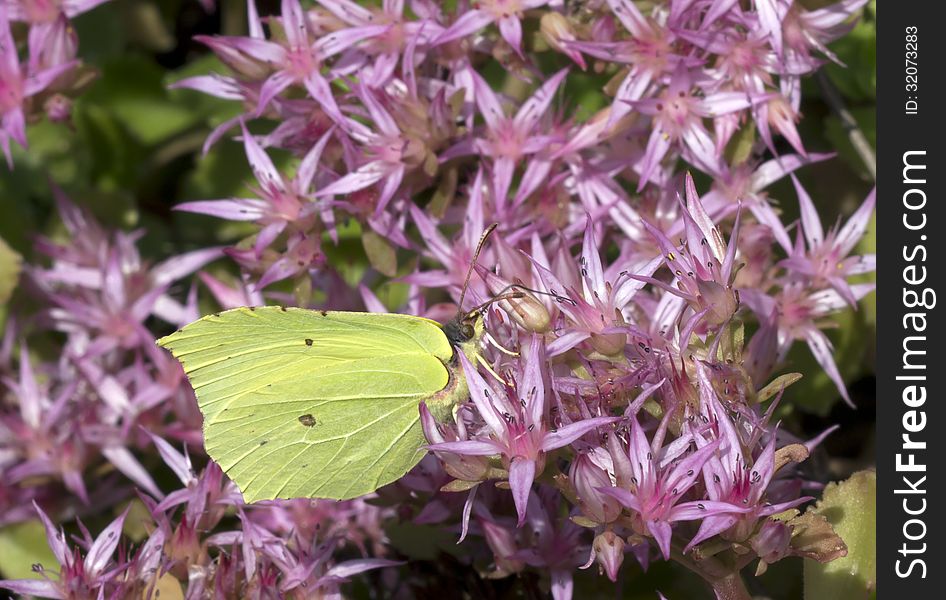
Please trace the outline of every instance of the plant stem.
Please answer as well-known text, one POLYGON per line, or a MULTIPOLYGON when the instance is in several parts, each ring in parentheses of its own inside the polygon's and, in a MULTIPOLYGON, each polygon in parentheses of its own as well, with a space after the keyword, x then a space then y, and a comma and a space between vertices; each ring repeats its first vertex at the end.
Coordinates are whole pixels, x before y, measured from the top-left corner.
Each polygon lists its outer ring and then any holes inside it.
POLYGON ((739 572, 737 571, 723 578, 710 581, 717 600, 752 600, 752 596, 748 591, 739 572))
POLYGON ((848 135, 850 142, 874 181, 876 181, 876 156, 873 149, 863 132, 850 112, 846 107, 839 91, 830 79, 824 70, 820 70, 816 73, 815 78, 819 85, 826 101, 830 107, 838 116, 845 131, 848 135))

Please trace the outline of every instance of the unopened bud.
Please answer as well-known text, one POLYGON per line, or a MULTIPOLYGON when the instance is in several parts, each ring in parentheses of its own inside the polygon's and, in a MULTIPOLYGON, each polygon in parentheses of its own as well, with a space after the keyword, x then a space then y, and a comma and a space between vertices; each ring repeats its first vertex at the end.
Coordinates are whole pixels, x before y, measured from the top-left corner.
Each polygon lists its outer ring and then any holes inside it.
POLYGON ((580 52, 571 47, 566 43, 577 40, 573 25, 566 17, 556 12, 547 12, 542 17, 540 23, 540 31, 543 38, 551 48, 569 57, 584 70, 587 66, 580 52))
POLYGON ((72 101, 64 95, 56 93, 50 96, 44 103, 44 110, 49 121, 57 123, 65 123, 70 121, 72 109, 72 101))
POLYGON ((765 562, 769 564, 776 562, 788 554, 792 528, 785 523, 769 518, 763 525, 758 533, 750 541, 750 545, 759 557, 765 562))
POLYGON ((512 557, 519 551, 514 532, 494 522, 484 519, 480 523, 484 537, 494 556, 494 561, 497 571, 501 574, 510 574, 522 571, 525 567, 525 563, 521 560, 512 557))
POLYGON ((778 329, 763 321, 763 324, 751 338, 745 349, 744 356, 744 365, 749 376, 757 387, 769 377, 776 363, 778 355, 778 329))
POLYGON ((563 40, 570 41, 575 39, 575 32, 570 22, 562 14, 555 12, 547 12, 541 17, 540 24, 540 29, 543 36, 552 48, 562 51, 560 44, 563 40))
POLYGON ((625 543, 623 539, 612 531, 605 531, 595 537, 593 543, 593 548, 595 555, 595 560, 603 570, 607 576, 612 582, 616 581, 619 570, 623 562, 624 556, 625 543))
POLYGON ((263 81, 273 72, 271 66, 265 62, 255 58, 229 44, 208 36, 201 36, 200 41, 211 48, 220 60, 236 73, 250 80, 263 81))
MULTIPOLYGON (((486 458, 479 456, 470 456, 448 452, 435 451, 436 456, 440 459, 446 472, 453 477, 464 482, 486 481, 490 467, 486 458)), ((420 416, 422 428, 426 439, 432 444, 463 440, 448 426, 441 426, 426 403, 420 403, 420 416), (448 436, 443 434, 448 432, 448 436)))
POLYGON ((738 307, 738 302, 733 289, 713 281, 706 281, 697 279, 697 285, 700 293, 699 300, 703 308, 711 307, 706 316, 706 321, 709 326, 717 326, 723 324, 734 314, 738 307))
POLYGON ((592 334, 590 337, 590 342, 593 348, 598 352, 606 356, 613 356, 622 352, 627 344, 627 334, 623 333, 615 333, 611 334, 592 334))
POLYGON ((601 492, 599 488, 607 488, 613 485, 607 472, 593 462, 588 454, 580 454, 572 463, 569 475, 578 500, 578 506, 587 518, 601 524, 609 523, 617 519, 622 511, 622 506, 616 499, 601 492))
POLYGON ((501 305, 515 322, 525 331, 542 334, 551 330, 551 317, 546 307, 529 293, 524 293, 519 297, 504 301, 501 305))
POLYGON ((674 374, 671 380, 671 386, 675 397, 682 401, 682 405, 696 408, 700 406, 699 393, 690 380, 685 371, 674 374))

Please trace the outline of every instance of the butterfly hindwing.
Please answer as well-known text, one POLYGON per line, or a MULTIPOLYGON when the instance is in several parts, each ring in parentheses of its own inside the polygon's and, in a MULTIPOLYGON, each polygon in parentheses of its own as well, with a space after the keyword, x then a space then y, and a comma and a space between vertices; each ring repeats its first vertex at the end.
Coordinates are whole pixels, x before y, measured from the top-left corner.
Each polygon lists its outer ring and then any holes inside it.
POLYGON ((446 365, 454 351, 436 322, 406 315, 319 311, 266 307, 237 309, 202 318, 158 342, 180 360, 195 391, 204 420, 205 445, 208 453, 241 489, 247 502, 274 498, 321 497, 342 499, 360 496, 399 478, 422 458, 424 440, 418 417, 418 403, 444 389, 450 379, 446 365))

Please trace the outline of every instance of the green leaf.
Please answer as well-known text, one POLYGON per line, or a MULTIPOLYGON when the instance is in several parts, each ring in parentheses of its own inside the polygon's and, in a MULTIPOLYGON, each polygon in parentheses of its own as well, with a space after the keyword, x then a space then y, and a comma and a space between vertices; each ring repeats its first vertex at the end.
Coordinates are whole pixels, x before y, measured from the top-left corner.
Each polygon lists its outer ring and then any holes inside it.
POLYGON ((575 71, 570 73, 563 85, 562 98, 568 99, 567 105, 574 108, 574 117, 577 122, 582 122, 592 117, 601 109, 610 104, 610 99, 604 94, 603 89, 611 78, 609 75, 599 75, 575 71))
POLYGON ((170 98, 164 82, 164 71, 155 63, 142 56, 132 54, 120 57, 104 64, 101 77, 83 97, 83 103, 96 106, 106 110, 138 141, 145 145, 154 145, 180 133, 203 120, 203 115, 188 104, 174 101, 170 98))
POLYGON ((44 569, 54 572, 59 572, 59 564, 47 543, 45 528, 39 520, 35 519, 11 525, 0 530, 0 554, 3 558, 0 562, 0 575, 8 579, 41 579, 43 575, 33 570, 33 565, 40 564, 44 569))
MULTIPOLYGON (((824 119, 825 128, 824 134, 841 158, 856 172, 860 174, 863 178, 868 179, 867 171, 860 156, 855 150, 848 133, 843 126, 839 117, 835 115, 830 115, 824 119)), ((877 147, 876 119, 877 113, 875 105, 866 107, 853 107, 848 110, 867 140, 873 148, 877 147)))
POLYGON ((727 145, 726 150, 729 159, 729 163, 733 165, 738 165, 743 163, 751 157, 753 147, 757 140, 755 121, 750 121, 747 125, 739 129, 727 145))
POLYGON ((121 125, 110 109, 88 101, 82 97, 76 104, 73 119, 78 139, 76 148, 89 155, 89 178, 102 188, 112 190, 131 187, 137 178, 138 166, 142 159, 141 148, 121 125))
POLYGON ((782 390, 787 388, 802 378, 802 374, 798 373, 787 373, 779 376, 770 382, 761 390, 757 393, 756 402, 761 403, 776 395, 782 390))
POLYGON ((373 268, 382 274, 389 277, 394 277, 397 273, 397 261, 396 252, 393 246, 372 230, 365 230, 362 235, 362 241, 365 252, 370 263, 373 268))
POLYGON ((184 600, 185 596, 180 581, 169 572, 166 572, 158 578, 156 582, 153 598, 163 600, 184 600))
POLYGON ((721 337, 717 353, 718 360, 725 361, 730 360, 736 363, 741 362, 742 355, 745 339, 745 324, 739 319, 729 323, 718 335, 721 337))
POLYGON ((155 53, 168 52, 174 48, 176 40, 162 16, 158 6, 155 2, 144 0, 134 0, 130 2, 122 2, 124 25, 129 35, 140 45, 155 53))
POLYGON ((457 556, 462 556, 466 549, 463 545, 456 545, 457 534, 449 532, 443 527, 428 525, 420 525, 413 523, 390 523, 385 526, 385 531, 392 547, 402 554, 413 560, 434 560, 440 552, 445 552, 457 556))
POLYGON ((78 48, 79 58, 90 64, 100 64, 110 58, 122 54, 128 42, 128 31, 124 26, 120 10, 105 10, 92 10, 85 12, 72 20, 71 24, 75 27, 77 35, 81 42, 78 48))
POLYGON ((849 34, 844 36, 830 46, 846 66, 830 63, 825 67, 829 76, 848 101, 853 102, 873 101, 876 97, 876 21, 866 18, 861 20, 849 34))
MULTIPOLYGON (((198 160, 195 167, 183 180, 181 193, 182 199, 224 198, 233 196, 250 195, 246 184, 253 180, 252 172, 249 166, 242 145, 223 140, 211 148, 207 155, 198 160)), ((275 161, 276 168, 284 168, 284 163, 275 161)), ((277 158, 277 154, 272 154, 272 158, 277 158)))
POLYGON ((16 252, 5 242, 3 238, 0 238, 0 306, 5 305, 16 287, 21 269, 22 257, 16 252))
POLYGON ((827 598, 844 599, 856 599, 867 598, 876 588, 876 473, 872 471, 860 471, 841 483, 831 483, 826 488, 822 499, 813 511, 825 517, 844 541, 848 549, 847 556, 822 564, 812 560, 806 560, 804 570, 806 599, 815 600, 827 598))

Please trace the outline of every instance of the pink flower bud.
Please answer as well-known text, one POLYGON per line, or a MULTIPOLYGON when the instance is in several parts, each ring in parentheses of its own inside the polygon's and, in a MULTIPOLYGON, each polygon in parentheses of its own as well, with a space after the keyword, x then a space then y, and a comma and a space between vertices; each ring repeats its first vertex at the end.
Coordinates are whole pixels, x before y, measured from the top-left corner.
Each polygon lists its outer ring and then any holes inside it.
POLYGON ((623 539, 612 531, 605 531, 595 537, 593 543, 593 549, 595 556, 595 560, 607 576, 612 582, 616 581, 618 573, 624 559, 624 553, 625 543, 623 539))
POLYGON ((566 17, 559 13, 549 12, 543 15, 540 22, 540 31, 543 38, 550 47, 570 58, 583 69, 587 67, 580 52, 568 47, 567 43, 577 39, 573 25, 566 17))
POLYGON ((528 332, 535 333, 547 333, 551 328, 551 317, 545 306, 530 294, 525 293, 522 297, 503 301, 500 305, 521 328, 528 332))
MULTIPOLYGON (((478 456, 471 456, 449 452, 436 452, 437 457, 441 460, 444 470, 454 478, 464 481, 481 481, 487 479, 490 467, 486 457, 478 456)), ((438 424, 425 403, 421 403, 420 408, 421 424, 427 440, 432 443, 441 443, 466 439, 465 430, 457 432, 454 427, 438 424)))
POLYGON ((779 520, 767 519, 761 528, 758 534, 750 540, 750 545, 762 560, 770 564, 776 562, 787 555, 791 538, 791 527, 779 520))
POLYGON ((208 46, 224 64, 236 73, 252 81, 261 81, 267 78, 272 72, 272 66, 263 60, 257 58, 252 55, 252 40, 239 38, 232 39, 198 35, 194 39, 208 46))
POLYGON ((49 97, 44 104, 44 110, 49 121, 58 123, 70 121, 72 108, 72 101, 64 95, 56 93, 49 97))
POLYGON ((609 435, 606 442, 609 454, 611 455, 612 463, 616 481, 618 487, 627 488, 632 485, 634 474, 626 446, 621 442, 619 435, 609 435))
POLYGON ((713 281, 705 281, 697 278, 696 282, 699 293, 699 300, 703 308, 710 307, 710 311, 706 314, 706 321, 709 326, 716 326, 723 324, 731 317, 738 307, 738 302, 733 289, 713 281))
POLYGON ((620 503, 615 499, 600 492, 597 488, 613 486, 608 474, 605 470, 593 463, 588 454, 581 454, 572 463, 569 475, 576 492, 578 500, 578 505, 586 517, 599 523, 610 523, 619 517, 622 511, 620 503))
POLYGON ((606 356, 612 356, 622 352, 627 343, 627 335, 623 333, 615 333, 613 334, 592 334, 590 338, 590 343, 595 350, 606 356))
POLYGON ((486 541, 493 553, 497 571, 504 574, 512 574, 523 570, 525 566, 523 561, 511 558, 519 549, 515 539, 515 535, 513 531, 491 521, 481 519, 480 524, 486 541))
POLYGON ((775 365, 778 357, 778 330, 770 324, 778 318, 774 313, 769 322, 763 321, 758 331, 754 334, 745 348, 744 357, 744 364, 746 371, 756 387, 760 387, 766 381, 775 365))

